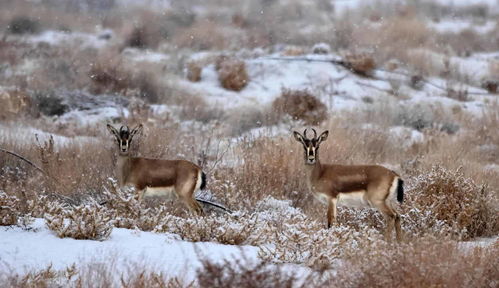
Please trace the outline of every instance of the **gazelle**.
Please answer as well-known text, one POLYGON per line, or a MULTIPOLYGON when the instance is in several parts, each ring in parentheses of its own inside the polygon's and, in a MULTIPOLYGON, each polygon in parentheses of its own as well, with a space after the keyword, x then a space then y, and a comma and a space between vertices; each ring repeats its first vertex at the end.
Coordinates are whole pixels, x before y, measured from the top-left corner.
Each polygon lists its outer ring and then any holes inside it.
POLYGON ((109 124, 107 124, 108 130, 114 135, 118 145, 119 153, 117 164, 117 175, 119 186, 133 185, 139 193, 139 200, 148 196, 155 196, 178 197, 190 210, 198 215, 202 215, 203 211, 201 206, 194 197, 196 191, 205 187, 206 183, 206 176, 200 167, 191 162, 184 160, 173 160, 155 159, 139 157, 131 157, 129 149, 134 136, 144 128, 141 123, 130 131, 129 126, 121 126, 119 131, 109 124))
POLYGON ((397 240, 400 240, 402 236, 400 217, 392 205, 391 199, 396 192, 396 197, 399 202, 403 202, 403 180, 393 171, 378 165, 340 165, 322 164, 319 160, 319 148, 321 143, 327 139, 329 133, 326 129, 318 138, 317 133, 313 128, 314 136, 312 139, 307 138, 307 129, 305 129, 303 135, 298 132, 294 131, 294 136, 296 140, 303 144, 305 161, 307 169, 307 178, 308 188, 318 200, 328 205, 327 215, 328 221, 327 227, 330 228, 332 223, 336 221, 337 211, 337 203, 347 206, 368 207, 375 207, 384 215, 387 223, 385 234, 386 239, 390 239, 393 229, 395 225, 397 240))

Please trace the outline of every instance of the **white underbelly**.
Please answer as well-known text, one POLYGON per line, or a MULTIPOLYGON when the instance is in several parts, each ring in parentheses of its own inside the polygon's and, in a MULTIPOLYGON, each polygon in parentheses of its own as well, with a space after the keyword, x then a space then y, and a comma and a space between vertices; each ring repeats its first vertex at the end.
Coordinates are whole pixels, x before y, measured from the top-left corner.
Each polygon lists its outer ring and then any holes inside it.
POLYGON ((339 193, 338 196, 338 205, 342 206, 351 207, 370 207, 370 205, 365 196, 365 191, 357 191, 359 192, 339 193))
POLYGON ((325 204, 328 204, 329 198, 328 196, 322 193, 313 193, 314 197, 321 202, 325 204))
POLYGON ((147 187, 145 193, 144 192, 144 197, 155 197, 153 196, 169 199, 175 199, 177 196, 175 192, 174 186, 170 186, 166 187, 147 187))

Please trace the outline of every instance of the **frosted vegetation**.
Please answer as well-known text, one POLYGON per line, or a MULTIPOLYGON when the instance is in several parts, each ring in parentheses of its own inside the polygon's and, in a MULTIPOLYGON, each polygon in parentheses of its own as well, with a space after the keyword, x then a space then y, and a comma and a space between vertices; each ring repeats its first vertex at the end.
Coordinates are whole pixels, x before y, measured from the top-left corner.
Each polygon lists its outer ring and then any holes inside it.
POLYGON ((2 1, 0 9, 0 147, 26 157, 44 173, 16 157, 0 151, 0 286, 29 287, 328 287, 495 287, 499 281, 499 146, 499 41, 498 6, 495 0, 465 1, 306 1, 284 0, 262 1, 217 0, 209 1, 84 1, 54 0, 46 1, 2 1), (405 181, 405 201, 396 207, 402 218, 403 241, 397 244, 383 240, 384 219, 376 210, 339 207, 337 224, 326 230, 326 208, 308 193, 301 146, 292 138, 292 131, 310 127, 331 132, 328 140, 320 146, 322 163, 379 164, 396 171, 405 181), (132 144, 133 155, 156 158, 189 160, 201 166, 208 176, 208 187, 196 196, 229 208, 233 214, 205 205, 203 217, 192 216, 179 201, 148 197, 140 203, 134 189, 117 187, 115 168, 117 150, 104 124, 144 124, 144 131, 132 144))

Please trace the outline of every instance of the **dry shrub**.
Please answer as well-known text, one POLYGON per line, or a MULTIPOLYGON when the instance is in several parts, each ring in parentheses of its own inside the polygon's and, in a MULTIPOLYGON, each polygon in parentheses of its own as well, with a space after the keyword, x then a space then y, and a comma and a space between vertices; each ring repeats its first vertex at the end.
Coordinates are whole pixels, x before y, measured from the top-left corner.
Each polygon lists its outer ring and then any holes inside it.
POLYGON ((127 271, 118 271, 113 265, 116 259, 109 259, 109 262, 95 262, 77 266, 74 264, 63 269, 57 270, 50 265, 43 269, 30 271, 19 273, 5 269, 5 271, 0 271, 0 281, 10 287, 110 287, 149 287, 166 288, 193 287, 193 283, 184 282, 181 278, 172 278, 156 272, 151 269, 145 269, 142 264, 137 263, 131 264, 127 271))
POLYGON ((486 247, 467 248, 455 242, 432 238, 421 238, 414 242, 396 245, 391 245, 381 242, 372 242, 372 245, 363 246, 345 262, 337 272, 338 277, 331 278, 328 285, 336 287, 488 287, 495 286, 499 280, 499 270, 496 257, 492 256, 499 254, 499 247, 496 243, 486 247))
POLYGON ((227 214, 223 214, 219 216, 211 215, 207 217, 189 218, 188 219, 172 216, 162 219, 161 224, 157 226, 154 232, 171 233, 179 235, 182 240, 193 242, 215 242, 228 245, 252 245, 256 240, 258 219, 255 215, 241 214, 234 217, 227 214))
POLYGON ((121 57, 107 57, 103 56, 93 63, 88 75, 92 82, 92 93, 96 94, 109 93, 120 93, 126 90, 131 79, 131 73, 125 70, 121 57))
POLYGON ((479 186, 471 179, 466 177, 461 169, 451 171, 439 166, 434 166, 431 170, 416 177, 413 181, 414 185, 407 193, 407 201, 404 205, 408 217, 403 219, 409 223, 416 222, 425 227, 418 227, 416 232, 411 223, 406 225, 412 233, 430 232, 442 234, 451 232, 455 236, 464 239, 493 235, 498 232, 497 207, 492 206, 498 203, 495 194, 484 186, 479 186), (419 217, 422 219, 416 219, 412 217, 419 217))
POLYGON ((244 160, 237 168, 220 171, 215 176, 221 183, 212 188, 217 195, 228 195, 227 204, 231 207, 237 207, 243 209, 246 207, 252 207, 259 201, 270 195, 292 200, 294 205, 303 208, 309 195, 300 191, 306 191, 305 181, 301 177, 302 159, 299 154, 289 152, 301 148, 293 143, 291 139, 265 138, 260 138, 251 142, 241 143, 240 146, 234 148, 239 161, 244 160))
POLYGON ((396 58, 405 61, 407 58, 407 54, 410 49, 426 47, 432 44, 432 34, 423 21, 410 12, 410 15, 403 15, 386 17, 380 26, 372 27, 367 27, 364 25, 359 25, 351 20, 346 22, 354 27, 340 29, 346 36, 342 36, 347 38, 350 49, 357 49, 361 47, 375 52, 376 63, 382 63, 390 59, 396 58))
POLYGON ((489 93, 495 94, 499 92, 498 90, 499 86, 499 81, 489 80, 483 80, 481 84, 482 88, 486 89, 489 93))
POLYGON ((293 46, 287 46, 282 53, 283 56, 300 56, 305 54, 305 50, 301 47, 293 46))
POLYGON ((7 26, 7 29, 9 33, 14 34, 34 34, 38 33, 41 29, 39 21, 30 18, 25 16, 18 16, 14 18, 13 18, 7 26))
POLYGON ((183 120, 193 120, 198 121, 203 123, 207 123, 218 120, 223 119, 225 114, 225 111, 217 107, 210 106, 205 100, 204 98, 198 95, 193 95, 186 93, 184 93, 185 98, 181 100, 181 109, 179 117, 183 120))
POLYGON ((171 213, 175 211, 169 211, 167 207, 163 206, 146 208, 138 199, 138 194, 132 189, 119 189, 116 183, 114 182, 105 189, 103 193, 105 200, 103 201, 111 214, 113 219, 113 225, 118 228, 137 229, 144 231, 151 231, 155 229, 173 217, 171 213))
POLYGON ((344 57, 343 61, 343 65, 348 69, 357 74, 363 76, 371 76, 374 69, 376 69, 376 65, 375 61, 373 57, 366 54, 349 54, 344 57))
POLYGON ((0 119, 5 120, 13 117, 17 115, 22 115, 26 114, 29 110, 29 108, 33 105, 29 96, 25 91, 17 89, 14 90, 0 89, 0 101, 2 104, 0 107, 0 119))
POLYGON ((216 59, 216 70, 218 74, 219 81, 222 87, 229 90, 235 91, 239 91, 246 87, 249 81, 249 77, 246 68, 245 62, 241 60, 224 56, 221 56, 216 59))
POLYGON ((132 18, 133 25, 132 27, 128 26, 130 22, 123 24, 125 25, 124 34, 125 41, 124 45, 130 47, 142 49, 148 48, 153 49, 157 48, 161 41, 167 38, 169 34, 167 24, 168 26, 167 19, 163 16, 167 16, 150 10, 143 9, 138 11, 129 11, 133 13, 127 17, 132 18))
POLYGON ((54 204, 46 213, 44 217, 47 227, 54 232, 60 238, 66 238, 98 240, 101 241, 105 240, 110 236, 113 227, 112 222, 112 215, 108 209, 99 205, 95 201, 89 204, 77 206, 72 206, 71 208, 67 208, 61 205, 54 204))
POLYGON ((492 76, 492 80, 497 81, 499 81, 499 61, 497 61, 491 60, 488 65, 488 72, 490 76, 491 78, 492 76))
POLYGON ((95 192, 100 191, 101 186, 105 183, 106 175, 112 169, 111 158, 108 151, 104 150, 95 143, 81 143, 74 141, 67 143, 63 150, 58 148, 61 143, 57 145, 52 135, 45 141, 38 140, 38 136, 36 136, 37 142, 37 156, 41 164, 42 169, 49 176, 43 184, 47 187, 49 191, 56 191, 63 194, 78 194, 79 189, 87 190, 86 194, 91 191, 95 192))
POLYGON ((202 66, 198 63, 196 61, 192 61, 188 63, 187 64, 187 79, 192 82, 197 82, 201 81, 202 66))
POLYGON ((437 36, 435 41, 440 45, 450 49, 456 54, 460 56, 467 57, 471 56, 472 53, 476 51, 482 51, 490 49, 496 45, 492 43, 488 37, 484 36, 472 29, 465 29, 457 33, 450 32, 442 33, 437 36))
POLYGON ((318 125, 327 118, 327 107, 318 99, 307 90, 297 90, 283 89, 280 96, 273 101, 272 105, 272 109, 280 120, 285 115, 289 115, 295 120, 302 120, 307 125, 318 125))
POLYGON ((164 98, 166 88, 160 80, 158 75, 145 69, 133 69, 126 67, 121 56, 110 56, 105 52, 92 66, 88 74, 91 81, 91 92, 95 94, 102 94, 106 93, 126 95, 128 97, 136 97, 150 103, 157 103, 164 98), (104 57, 108 55, 109 58, 104 57))
POLYGON ((222 288, 241 287, 267 288, 282 287, 293 287, 297 279, 295 276, 287 274, 284 269, 277 266, 272 266, 265 262, 253 263, 247 260, 235 260, 231 261, 225 260, 220 263, 212 262, 208 260, 203 260, 201 268, 197 272, 197 280, 200 287, 218 287, 222 288))
POLYGON ((0 226, 6 226, 15 225, 18 223, 18 219, 20 215, 19 209, 20 204, 20 200, 15 196, 11 196, 0 190, 0 226))
POLYGON ((467 88, 454 85, 450 84, 452 83, 447 83, 446 92, 446 96, 449 98, 459 101, 463 102, 472 101, 473 99, 469 96, 467 88))
POLYGON ((327 43, 323 43, 317 43, 313 45, 312 49, 312 53, 315 54, 323 54, 325 55, 331 53, 331 48, 327 43))

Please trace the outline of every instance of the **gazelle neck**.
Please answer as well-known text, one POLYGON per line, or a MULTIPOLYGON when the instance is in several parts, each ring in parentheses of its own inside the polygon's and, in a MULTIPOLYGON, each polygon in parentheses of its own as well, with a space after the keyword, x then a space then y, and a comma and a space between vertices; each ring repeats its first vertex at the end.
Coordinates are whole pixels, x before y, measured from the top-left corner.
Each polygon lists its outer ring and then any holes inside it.
POLYGON ((128 176, 130 171, 131 165, 131 159, 130 155, 125 155, 119 154, 118 156, 116 170, 116 175, 118 179, 118 183, 120 186, 124 186, 126 184, 128 176))
POLYGON ((309 181, 313 181, 314 179, 318 179, 320 176, 322 168, 322 166, 318 158, 316 161, 314 164, 308 164, 304 165, 306 166, 307 177, 309 181))

